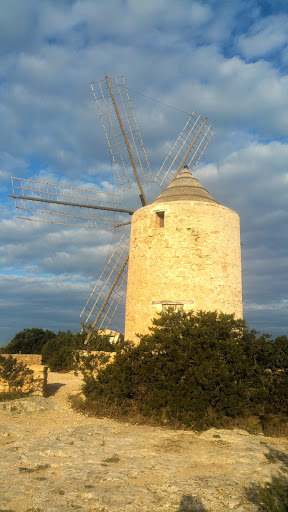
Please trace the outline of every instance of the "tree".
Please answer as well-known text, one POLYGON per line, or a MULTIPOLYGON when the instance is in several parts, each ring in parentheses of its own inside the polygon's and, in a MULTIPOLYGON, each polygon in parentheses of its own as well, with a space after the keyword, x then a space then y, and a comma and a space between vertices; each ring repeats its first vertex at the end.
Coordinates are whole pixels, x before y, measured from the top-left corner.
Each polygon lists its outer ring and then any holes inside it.
POLYGON ((13 354, 21 353, 24 354, 41 354, 42 349, 43 345, 56 336, 56 334, 49 330, 44 330, 40 328, 26 328, 15 335, 15 337, 4 347, 1 350, 2 353, 13 354))

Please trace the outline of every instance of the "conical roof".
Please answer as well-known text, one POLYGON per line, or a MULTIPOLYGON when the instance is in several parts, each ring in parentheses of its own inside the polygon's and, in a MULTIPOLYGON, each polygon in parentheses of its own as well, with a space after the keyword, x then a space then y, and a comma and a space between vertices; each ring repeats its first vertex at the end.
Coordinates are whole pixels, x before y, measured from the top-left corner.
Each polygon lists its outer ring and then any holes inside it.
POLYGON ((178 201, 188 200, 189 201, 195 201, 212 202, 218 204, 218 202, 212 198, 212 197, 206 189, 202 187, 198 180, 189 172, 186 166, 169 185, 165 190, 163 190, 159 197, 154 200, 152 204, 163 202, 178 201))

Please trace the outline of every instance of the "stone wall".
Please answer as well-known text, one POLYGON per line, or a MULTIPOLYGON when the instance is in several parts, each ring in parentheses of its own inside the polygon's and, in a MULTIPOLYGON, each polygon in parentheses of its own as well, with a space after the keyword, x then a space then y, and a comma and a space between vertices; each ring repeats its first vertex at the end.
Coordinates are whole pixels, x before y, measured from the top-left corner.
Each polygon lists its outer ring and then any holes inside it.
MULTIPOLYGON (((99 365, 98 368, 102 368, 106 367, 109 363, 113 362, 116 352, 93 351, 80 350, 78 351, 77 352, 77 356, 75 357, 75 361, 77 364, 77 369, 81 370, 83 366, 83 362, 81 360, 82 357, 94 356, 97 360, 99 365), (106 359, 108 355, 108 359, 105 363, 101 362, 102 355, 106 359)), ((97 369, 96 372, 97 374, 97 369)))
POLYGON ((42 363, 42 355, 34 354, 1 354, 1 356, 5 357, 9 357, 10 355, 18 361, 28 365, 41 365, 42 363))
MULTIPOLYGON (((47 392, 47 379, 48 367, 44 366, 40 363, 41 364, 33 364, 34 359, 36 361, 42 360, 42 357, 37 355, 23 354, 0 354, 7 358, 11 355, 13 358, 17 359, 18 362, 22 362, 27 365, 29 369, 33 370, 33 374, 26 376, 24 384, 22 388, 21 387, 21 392, 39 396, 46 396, 47 392), (27 361, 31 361, 31 364, 28 364, 27 361)), ((0 392, 9 392, 9 386, 6 380, 0 379, 0 392)))
POLYGON ((228 314, 234 313, 237 318, 242 318, 242 293, 240 231, 239 216, 233 211, 223 206, 213 203, 190 201, 174 201, 153 204, 140 209, 132 215, 132 219, 126 309, 125 338, 139 343, 135 333, 147 333, 152 319, 160 312, 171 306, 185 310, 221 311, 228 314))

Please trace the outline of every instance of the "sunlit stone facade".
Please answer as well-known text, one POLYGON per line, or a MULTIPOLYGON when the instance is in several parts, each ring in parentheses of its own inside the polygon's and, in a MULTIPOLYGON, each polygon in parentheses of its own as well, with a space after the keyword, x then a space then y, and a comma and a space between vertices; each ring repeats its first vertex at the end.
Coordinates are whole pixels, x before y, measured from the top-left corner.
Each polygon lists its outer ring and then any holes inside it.
POLYGON ((125 338, 138 342, 137 333, 147 333, 152 319, 160 312, 170 306, 186 310, 215 310, 235 314, 237 318, 242 318, 242 291, 241 268, 240 233, 239 216, 233 211, 218 204, 190 173, 185 170, 155 202, 133 213, 132 219, 126 312, 125 338))

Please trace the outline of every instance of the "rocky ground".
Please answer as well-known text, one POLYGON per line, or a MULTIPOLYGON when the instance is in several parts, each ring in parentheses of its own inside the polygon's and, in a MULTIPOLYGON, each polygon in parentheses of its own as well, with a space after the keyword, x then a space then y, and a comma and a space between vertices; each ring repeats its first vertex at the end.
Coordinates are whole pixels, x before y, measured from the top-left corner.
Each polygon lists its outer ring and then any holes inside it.
POLYGON ((226 512, 231 510, 241 512, 255 512, 259 509, 249 499, 251 491, 257 482, 269 481, 272 474, 287 470, 288 450, 288 440, 252 435, 240 430, 229 431, 212 429, 199 435, 190 431, 179 431, 122 423, 111 420, 86 417, 71 410, 66 395, 78 391, 82 380, 72 374, 49 373, 49 398, 40 397, 0 404, 0 440, 1 448, 0 471, 0 512, 66 512, 75 510, 90 512, 226 512))

